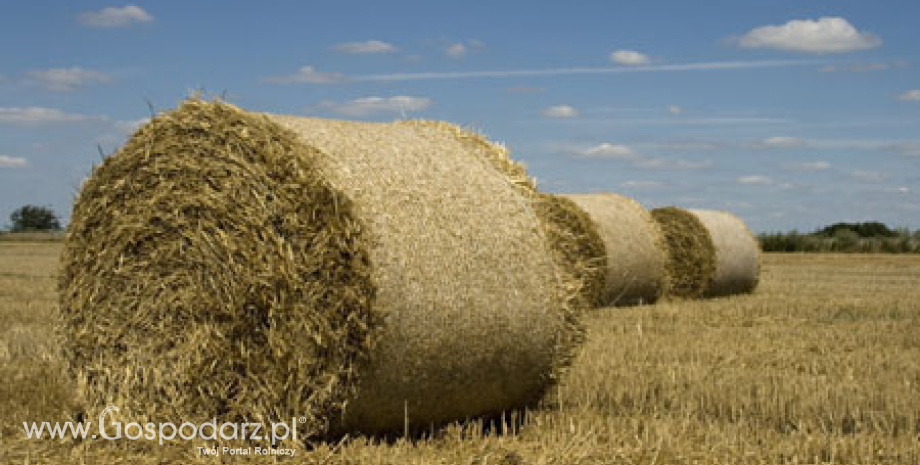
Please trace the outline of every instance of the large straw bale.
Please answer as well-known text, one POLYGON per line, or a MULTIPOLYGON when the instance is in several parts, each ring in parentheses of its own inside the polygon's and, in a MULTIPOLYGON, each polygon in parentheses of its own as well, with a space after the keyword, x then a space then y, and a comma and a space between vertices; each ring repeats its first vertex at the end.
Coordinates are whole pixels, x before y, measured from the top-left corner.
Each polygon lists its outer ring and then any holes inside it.
POLYGON ((708 231, 702 222, 693 214, 686 210, 675 207, 662 207, 651 211, 652 216, 660 226, 664 236, 668 254, 669 296, 685 298, 702 298, 713 279, 715 268, 716 252, 708 231))
POLYGON ((654 302, 667 292, 667 255, 664 248, 661 230, 648 211, 631 199, 616 194, 579 194, 565 195, 589 215, 605 245, 607 261, 605 291, 597 305, 630 305, 654 302))
POLYGON ((761 253, 757 239, 742 220, 728 212, 709 210, 691 209, 690 211, 701 221, 708 231, 716 252, 716 263, 714 275, 706 293, 706 297, 711 297, 753 292, 759 281, 761 253))
POLYGON ((249 113, 227 104, 191 100, 143 125, 118 152, 98 166, 78 197, 66 238, 61 283, 61 325, 71 370, 83 383, 83 397, 89 413, 117 404, 127 417, 173 421, 218 419, 266 421, 303 416, 313 419, 300 433, 382 432, 415 428, 527 406, 538 400, 568 361, 581 332, 569 313, 545 235, 531 204, 493 165, 473 155, 456 137, 433 126, 349 122, 249 113))

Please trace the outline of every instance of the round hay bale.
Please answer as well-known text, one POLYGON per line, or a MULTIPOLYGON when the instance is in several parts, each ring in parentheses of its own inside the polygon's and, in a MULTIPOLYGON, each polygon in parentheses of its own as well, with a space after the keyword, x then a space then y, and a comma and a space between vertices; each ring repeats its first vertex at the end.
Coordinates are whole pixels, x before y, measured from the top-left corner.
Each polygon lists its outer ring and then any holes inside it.
POLYGON ((607 263, 605 288, 600 301, 596 302, 596 306, 642 304, 655 302, 667 292, 667 255, 664 250, 661 230, 648 211, 632 199, 617 195, 604 193, 564 195, 589 215, 605 245, 607 263))
POLYGON ((708 210, 691 209, 690 212, 696 216, 708 231, 715 249, 715 272, 705 295, 711 297, 753 292, 759 282, 761 253, 759 244, 756 238, 744 222, 728 212, 708 210))
POLYGON ((570 199, 556 195, 540 193, 535 202, 536 213, 543 224, 558 264, 576 281, 578 288, 576 308, 582 310, 594 307, 603 300, 606 291, 607 257, 604 243, 590 217, 570 199))
POLYGON ((650 211, 663 233, 668 254, 669 296, 685 298, 702 298, 711 284, 715 271, 716 252, 708 231, 701 221, 693 214, 686 210, 675 207, 663 207, 650 211))
POLYGON ((119 151, 96 168, 75 203, 62 257, 61 312, 65 351, 71 370, 81 382, 85 407, 91 412, 116 404, 126 417, 166 421, 229 420, 270 421, 305 416, 312 421, 298 427, 302 437, 358 431, 376 433, 412 429, 524 407, 538 400, 570 359, 581 330, 570 315, 543 229, 527 197, 512 187, 491 164, 469 154, 469 147, 447 132, 419 125, 363 123, 250 113, 227 104, 191 100, 143 125, 119 151))

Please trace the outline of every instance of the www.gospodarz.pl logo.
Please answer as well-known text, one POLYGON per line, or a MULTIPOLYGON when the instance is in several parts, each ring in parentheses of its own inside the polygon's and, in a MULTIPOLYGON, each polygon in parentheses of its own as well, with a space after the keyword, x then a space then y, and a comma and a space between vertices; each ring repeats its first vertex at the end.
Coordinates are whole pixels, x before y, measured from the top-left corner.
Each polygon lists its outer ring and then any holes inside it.
POLYGON ((120 440, 119 439, 156 441, 161 445, 168 441, 201 439, 210 441, 221 439, 226 441, 241 440, 261 441, 270 440, 272 444, 278 444, 287 439, 298 441, 297 425, 305 423, 306 417, 294 418, 289 422, 272 422, 267 429, 262 423, 239 423, 227 422, 218 424, 216 419, 198 425, 190 422, 184 422, 177 426, 173 422, 159 423, 148 422, 143 424, 135 422, 124 423, 113 421, 109 424, 105 422, 107 414, 119 412, 119 407, 109 406, 103 410, 99 416, 97 433, 92 433, 92 422, 36 423, 23 422, 23 427, 29 439, 57 438, 120 440))

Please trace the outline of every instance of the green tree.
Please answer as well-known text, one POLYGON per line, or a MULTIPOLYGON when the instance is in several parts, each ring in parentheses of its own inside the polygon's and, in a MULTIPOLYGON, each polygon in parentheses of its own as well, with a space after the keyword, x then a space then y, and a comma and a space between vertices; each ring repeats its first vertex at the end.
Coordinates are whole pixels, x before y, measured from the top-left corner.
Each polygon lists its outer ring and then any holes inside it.
POLYGON ((26 205, 15 210, 11 215, 12 227, 12 231, 16 232, 31 231, 56 231, 61 229, 60 222, 53 210, 51 208, 31 205, 26 205))

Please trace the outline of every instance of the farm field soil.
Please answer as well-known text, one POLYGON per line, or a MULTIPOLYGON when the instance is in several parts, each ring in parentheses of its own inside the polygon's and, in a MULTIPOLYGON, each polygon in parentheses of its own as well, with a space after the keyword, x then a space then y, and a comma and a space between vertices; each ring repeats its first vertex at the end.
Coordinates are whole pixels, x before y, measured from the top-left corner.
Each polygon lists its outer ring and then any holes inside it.
MULTIPOLYGON (((588 341, 573 366, 540 408, 528 412, 526 424, 485 431, 479 423, 450 426, 425 439, 387 441, 355 437, 298 451, 293 459, 277 459, 289 463, 368 464, 689 464, 920 464, 920 255, 765 254, 760 288, 752 295, 689 302, 673 301, 652 306, 598 310, 587 316, 588 341)), ((69 421, 76 387, 63 376, 54 329, 59 243, 0 242, 0 464, 51 464, 274 463, 274 457, 201 457, 196 447, 206 443, 178 441, 166 448, 144 441, 26 439, 22 422, 69 421)))

